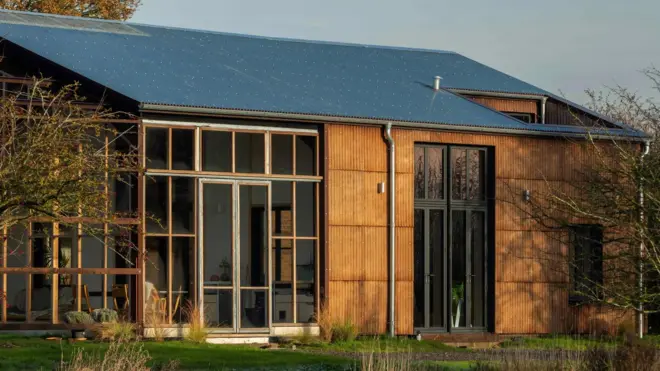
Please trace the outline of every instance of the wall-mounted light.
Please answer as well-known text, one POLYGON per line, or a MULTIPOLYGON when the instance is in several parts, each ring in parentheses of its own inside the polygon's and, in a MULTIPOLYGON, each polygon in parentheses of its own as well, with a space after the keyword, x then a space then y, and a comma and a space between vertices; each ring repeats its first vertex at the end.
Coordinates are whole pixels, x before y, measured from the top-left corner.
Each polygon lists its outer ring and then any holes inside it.
POLYGON ((529 202, 531 198, 531 194, 530 190, 526 189, 523 192, 523 199, 525 202, 529 202))
POLYGON ((378 193, 381 194, 385 192, 385 184, 384 182, 380 182, 379 184, 378 182, 378 193))

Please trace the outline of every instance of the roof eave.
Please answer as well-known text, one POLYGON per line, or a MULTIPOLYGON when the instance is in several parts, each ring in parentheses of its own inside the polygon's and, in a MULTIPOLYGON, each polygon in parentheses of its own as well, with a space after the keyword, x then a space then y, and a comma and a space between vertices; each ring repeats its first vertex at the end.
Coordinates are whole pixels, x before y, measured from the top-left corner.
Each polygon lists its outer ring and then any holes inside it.
POLYGON ((389 123, 395 126, 409 128, 429 129, 475 133, 518 135, 527 136, 585 138, 616 140, 616 139, 639 142, 644 142, 649 140, 648 136, 630 135, 619 133, 603 134, 586 131, 580 133, 557 131, 545 131, 532 128, 526 129, 514 129, 440 123, 399 121, 398 120, 337 116, 284 112, 274 112, 237 109, 181 106, 153 103, 140 103, 140 111, 146 113, 170 113, 196 115, 229 116, 258 119, 291 120, 315 123, 339 123, 352 124, 385 125, 389 123))

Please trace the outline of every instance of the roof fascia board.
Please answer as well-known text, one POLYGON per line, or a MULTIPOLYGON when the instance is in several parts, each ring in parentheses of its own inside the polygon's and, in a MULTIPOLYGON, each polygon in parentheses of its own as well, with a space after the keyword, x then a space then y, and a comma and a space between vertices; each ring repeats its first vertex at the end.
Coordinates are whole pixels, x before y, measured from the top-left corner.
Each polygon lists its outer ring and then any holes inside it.
POLYGON ((139 107, 143 113, 166 113, 221 116, 230 116, 257 119, 294 120, 315 123, 334 123, 375 125, 382 126, 388 123, 402 128, 443 130, 487 134, 499 134, 529 136, 552 137, 607 139, 612 140, 618 139, 637 142, 644 142, 649 138, 622 135, 590 133, 589 132, 577 133, 542 131, 531 129, 514 129, 479 127, 464 125, 408 122, 404 121, 334 116, 328 116, 292 113, 271 112, 231 109, 196 107, 163 105, 150 103, 144 103, 139 107))
POLYGON ((456 94, 476 96, 495 97, 517 99, 527 99, 541 101, 548 98, 544 95, 524 94, 515 93, 499 92, 467 89, 453 88, 444 87, 446 88, 444 89, 452 92, 456 94))

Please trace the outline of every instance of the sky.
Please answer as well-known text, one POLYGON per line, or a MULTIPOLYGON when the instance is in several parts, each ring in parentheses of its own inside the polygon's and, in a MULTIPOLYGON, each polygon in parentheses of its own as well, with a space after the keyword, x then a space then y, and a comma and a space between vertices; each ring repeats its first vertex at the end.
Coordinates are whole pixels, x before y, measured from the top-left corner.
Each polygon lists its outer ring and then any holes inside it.
POLYGON ((454 51, 552 92, 561 94, 579 103, 586 102, 585 89, 603 89, 608 86, 622 85, 647 96, 655 96, 650 83, 639 71, 653 65, 660 67, 660 0, 650 0, 406 0, 142 0, 142 5, 133 17, 131 22, 257 35, 303 39, 448 50, 454 51))

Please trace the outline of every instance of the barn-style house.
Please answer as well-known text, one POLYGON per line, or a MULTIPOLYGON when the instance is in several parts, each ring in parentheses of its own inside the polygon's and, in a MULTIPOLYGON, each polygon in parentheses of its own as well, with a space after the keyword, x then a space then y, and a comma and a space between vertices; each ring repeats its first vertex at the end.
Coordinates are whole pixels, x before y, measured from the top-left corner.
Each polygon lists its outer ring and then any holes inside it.
POLYGON ((3 57, 0 63, 3 84, 26 83, 32 75, 63 82, 80 81, 83 95, 114 110, 129 113, 134 117, 114 124, 122 135, 108 140, 111 151, 127 146, 139 149, 146 172, 127 182, 109 184, 114 211, 134 214, 125 223, 137 226, 132 237, 141 252, 128 260, 118 258, 108 239, 91 239, 70 228, 50 236, 42 223, 31 223, 27 230, 4 230, 6 236, 23 235, 27 238, 5 238, 0 253, 0 288, 6 295, 0 309, 0 330, 64 330, 63 313, 104 308, 123 311, 130 320, 145 324, 146 307, 156 310, 174 334, 186 329, 185 302, 200 303, 214 338, 254 338, 319 331, 315 319, 320 307, 336 319, 353 321, 361 333, 441 336, 535 334, 587 331, 592 319, 619 321, 596 305, 570 306, 567 278, 550 273, 536 259, 517 259, 512 251, 532 253, 541 246, 560 249, 506 200, 532 196, 548 182, 574 182, 579 143, 595 125, 602 136, 639 137, 639 133, 555 95, 454 52, 281 39, 36 14, 2 11, 0 17, 3 57), (61 266, 53 267, 43 258, 45 242, 56 246, 61 266), (506 183, 526 190, 526 195, 508 195, 506 183), (47 280, 45 275, 66 276, 47 280))

